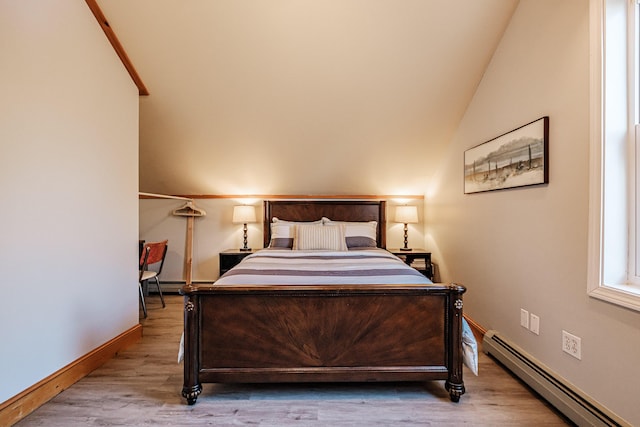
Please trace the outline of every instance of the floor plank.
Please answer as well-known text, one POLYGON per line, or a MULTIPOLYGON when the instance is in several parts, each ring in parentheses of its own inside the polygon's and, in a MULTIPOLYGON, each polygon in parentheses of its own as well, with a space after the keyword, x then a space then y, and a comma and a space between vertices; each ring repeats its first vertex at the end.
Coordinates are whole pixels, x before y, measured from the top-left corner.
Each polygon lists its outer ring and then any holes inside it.
POLYGON ((571 424, 485 354, 479 356, 479 376, 474 376, 465 366, 464 375, 466 391, 458 403, 452 403, 441 381, 421 384, 261 384, 255 385, 205 384, 196 404, 189 407, 181 396, 183 366, 177 363, 177 351, 182 329, 182 296, 166 296, 167 307, 163 310, 155 295, 148 297, 149 318, 140 320, 144 327, 142 341, 116 357, 41 407, 17 424, 21 427, 38 426, 182 426, 310 426, 457 426, 461 425, 486 426, 562 426, 571 424))

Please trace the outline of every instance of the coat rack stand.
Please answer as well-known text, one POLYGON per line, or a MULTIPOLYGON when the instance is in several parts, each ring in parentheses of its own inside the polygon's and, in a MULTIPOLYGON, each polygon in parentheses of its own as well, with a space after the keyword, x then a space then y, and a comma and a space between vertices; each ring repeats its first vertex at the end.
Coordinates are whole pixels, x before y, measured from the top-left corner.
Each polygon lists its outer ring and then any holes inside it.
POLYGON ((182 207, 173 211, 173 215, 187 217, 186 245, 185 258, 186 285, 192 285, 192 258, 193 242, 194 218, 197 217, 205 216, 206 212, 203 210, 195 207, 192 200, 190 200, 182 207))
POLYGON ((144 193, 140 192, 139 195, 155 198, 160 198, 180 200, 186 200, 186 204, 172 212, 174 216, 182 216, 187 217, 186 242, 185 249, 185 265, 186 285, 192 285, 192 264, 194 221, 194 218, 207 215, 205 211, 196 207, 195 207, 193 199, 177 196, 149 193, 144 193))

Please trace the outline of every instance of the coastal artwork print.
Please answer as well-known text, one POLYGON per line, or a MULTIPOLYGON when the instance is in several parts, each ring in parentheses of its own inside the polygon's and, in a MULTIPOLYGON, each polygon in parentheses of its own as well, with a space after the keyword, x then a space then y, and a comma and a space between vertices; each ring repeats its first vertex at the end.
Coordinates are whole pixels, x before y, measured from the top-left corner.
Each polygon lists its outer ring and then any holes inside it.
POLYGON ((464 190, 465 194, 549 183, 548 152, 549 118, 546 116, 541 118, 465 151, 464 156, 464 190))

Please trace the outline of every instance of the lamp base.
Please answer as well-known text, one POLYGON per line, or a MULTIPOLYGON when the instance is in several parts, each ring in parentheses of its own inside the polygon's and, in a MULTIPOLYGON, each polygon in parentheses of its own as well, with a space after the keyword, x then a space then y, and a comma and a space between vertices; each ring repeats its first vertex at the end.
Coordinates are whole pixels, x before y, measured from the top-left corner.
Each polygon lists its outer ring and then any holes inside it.
POLYGON ((399 249, 402 251, 411 251, 414 249, 410 248, 403 248, 405 247, 399 249))
POLYGON ((241 248, 238 250, 243 251, 250 251, 253 249, 249 248, 241 248))

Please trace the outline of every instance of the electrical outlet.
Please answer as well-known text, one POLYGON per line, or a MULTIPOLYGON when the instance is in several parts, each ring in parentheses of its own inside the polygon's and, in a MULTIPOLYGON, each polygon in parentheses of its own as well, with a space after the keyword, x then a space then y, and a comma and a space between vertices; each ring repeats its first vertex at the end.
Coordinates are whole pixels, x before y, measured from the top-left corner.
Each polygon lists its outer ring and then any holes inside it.
POLYGON ((530 326, 529 328, 531 332, 537 335, 539 335, 540 321, 540 317, 532 313, 530 316, 530 326))
POLYGON ((563 330, 562 333, 562 347, 563 351, 580 360, 581 360, 581 338, 574 335, 568 332, 563 330))
POLYGON ((529 313, 527 310, 523 309, 521 309, 520 316, 520 322, 521 326, 527 329, 529 328, 529 313))

